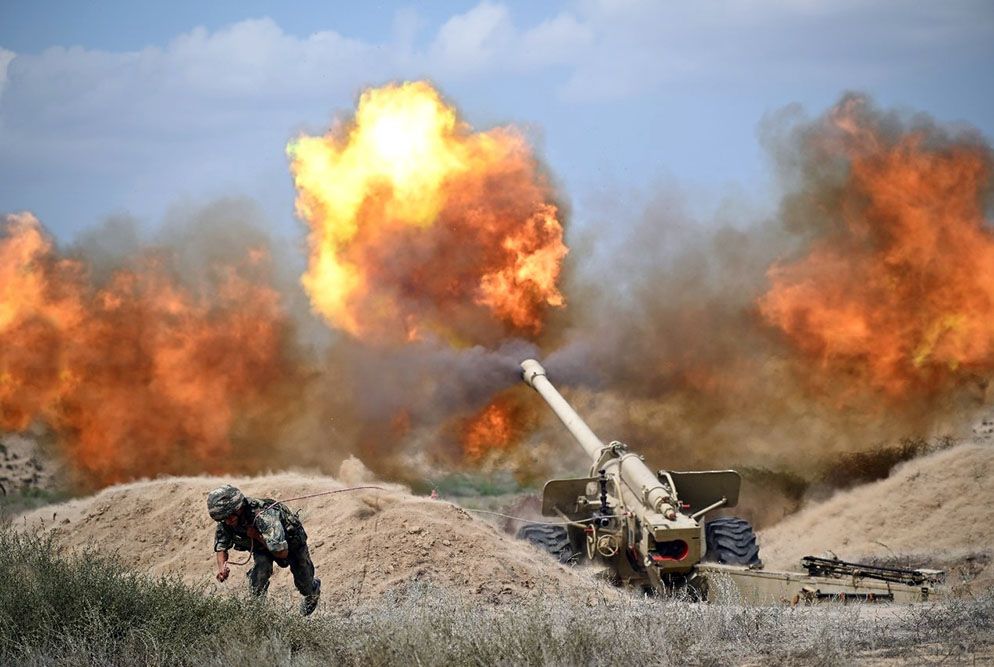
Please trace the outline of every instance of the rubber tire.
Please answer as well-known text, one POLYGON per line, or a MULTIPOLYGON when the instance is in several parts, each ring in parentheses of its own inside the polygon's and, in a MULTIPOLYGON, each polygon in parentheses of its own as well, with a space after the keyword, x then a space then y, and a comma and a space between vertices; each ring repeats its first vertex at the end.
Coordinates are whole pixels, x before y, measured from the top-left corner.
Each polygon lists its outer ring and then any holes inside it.
POLYGON ((562 563, 568 563, 574 558, 574 554, 566 527, 553 525, 529 524, 519 529, 516 535, 517 538, 527 541, 558 559, 562 563))
POLYGON ((755 532, 749 522, 743 519, 734 517, 721 517, 713 520, 705 524, 705 535, 707 551, 703 561, 724 564, 749 566, 757 568, 762 567, 762 562, 759 556, 759 549, 755 532))

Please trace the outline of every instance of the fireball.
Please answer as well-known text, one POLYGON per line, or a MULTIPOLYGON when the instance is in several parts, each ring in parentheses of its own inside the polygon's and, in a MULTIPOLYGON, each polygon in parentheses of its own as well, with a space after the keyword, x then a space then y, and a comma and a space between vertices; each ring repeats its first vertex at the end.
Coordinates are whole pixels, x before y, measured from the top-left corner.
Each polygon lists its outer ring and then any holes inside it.
POLYGON ((536 335, 542 331, 545 311, 565 304, 557 285, 567 248, 552 187, 522 134, 509 127, 475 133, 427 82, 412 82, 364 91, 351 121, 335 125, 325 136, 301 136, 287 146, 297 193, 296 211, 309 227, 309 265, 302 281, 316 311, 332 326, 362 339, 380 342, 416 340, 430 334, 455 342, 487 343, 506 335, 536 335))
POLYGON ((874 116, 859 97, 849 97, 833 110, 814 139, 822 163, 840 162, 846 169, 843 181, 822 209, 830 213, 835 226, 813 241, 806 255, 795 261, 776 264, 769 271, 771 287, 758 303, 764 321, 780 330, 798 352, 827 369, 842 369, 874 391, 893 397, 945 388, 974 374, 994 371, 994 234, 985 215, 985 199, 993 187, 991 149, 971 137, 949 137, 931 127, 893 129, 874 116))
POLYGON ((22 430, 37 421, 51 427, 84 486, 100 486, 138 477, 163 473, 217 471, 230 467, 231 433, 240 412, 261 408, 266 388, 285 376, 289 365, 281 350, 288 330, 279 297, 266 280, 262 250, 253 250, 243 263, 214 267, 211 282, 194 289, 179 283, 165 253, 146 252, 98 287, 90 279, 87 265, 81 260, 62 258, 37 220, 29 214, 8 216, 0 230, 0 429, 22 430))

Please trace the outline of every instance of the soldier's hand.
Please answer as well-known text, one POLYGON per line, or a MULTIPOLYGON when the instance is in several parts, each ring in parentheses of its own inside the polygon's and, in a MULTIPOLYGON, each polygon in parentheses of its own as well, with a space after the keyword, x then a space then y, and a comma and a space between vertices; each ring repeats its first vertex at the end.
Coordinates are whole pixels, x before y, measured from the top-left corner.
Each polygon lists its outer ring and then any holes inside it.
POLYGON ((226 563, 218 572, 216 576, 217 581, 223 583, 228 577, 230 573, 230 569, 226 563))

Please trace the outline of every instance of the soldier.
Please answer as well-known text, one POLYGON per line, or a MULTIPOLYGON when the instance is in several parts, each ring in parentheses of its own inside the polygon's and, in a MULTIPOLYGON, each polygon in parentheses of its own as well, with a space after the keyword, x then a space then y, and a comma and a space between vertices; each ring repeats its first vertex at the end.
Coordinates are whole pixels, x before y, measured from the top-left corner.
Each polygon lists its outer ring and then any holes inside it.
POLYGON ((208 513, 217 522, 214 549, 216 553, 217 573, 216 577, 219 582, 225 581, 229 575, 228 550, 251 551, 255 563, 247 574, 251 593, 259 597, 267 592, 274 562, 281 567, 290 567, 295 586, 304 598, 301 604, 301 613, 306 616, 315 611, 320 595, 320 579, 314 577, 314 568, 306 543, 306 533, 298 517, 282 504, 269 499, 257 499, 244 496, 240 490, 230 485, 225 485, 210 492, 207 497, 208 513))

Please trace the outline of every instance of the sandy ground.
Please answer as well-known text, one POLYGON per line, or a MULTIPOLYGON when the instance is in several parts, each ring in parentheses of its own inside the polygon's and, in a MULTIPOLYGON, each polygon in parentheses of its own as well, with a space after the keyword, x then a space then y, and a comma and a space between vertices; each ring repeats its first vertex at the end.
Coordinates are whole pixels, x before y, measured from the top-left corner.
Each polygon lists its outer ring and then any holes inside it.
MULTIPOLYGON (((569 595, 589 605, 617 593, 594 580, 585 570, 568 569, 526 543, 514 539, 448 501, 413 496, 403 487, 375 482, 386 490, 362 490, 287 503, 293 509, 300 509, 326 605, 352 605, 413 582, 425 581, 461 591, 489 604, 518 601, 537 595, 569 595)), ((96 495, 28 512, 15 520, 15 528, 51 535, 60 549, 69 553, 91 548, 102 554, 115 555, 140 570, 156 575, 177 575, 188 583, 208 586, 210 590, 244 592, 248 586, 243 574, 249 566, 236 567, 227 584, 214 582, 213 524, 206 512, 206 493, 227 481, 254 497, 289 498, 368 482, 359 463, 347 461, 339 478, 284 473, 252 478, 186 477, 139 482, 107 488, 96 495)), ((297 596, 289 572, 276 568, 269 595, 284 599, 297 596)), ((232 551, 232 560, 245 560, 246 553, 232 551)))
POLYGON ((761 554, 768 569, 797 569, 799 559, 806 555, 820 555, 828 549, 844 560, 859 560, 867 557, 912 562, 921 567, 929 564, 950 569, 949 583, 955 585, 968 576, 979 587, 994 585, 994 566, 990 561, 994 545, 994 445, 987 443, 964 444, 900 464, 887 479, 838 493, 826 501, 804 509, 759 534, 761 554))

